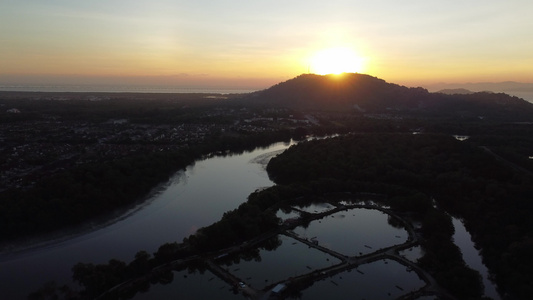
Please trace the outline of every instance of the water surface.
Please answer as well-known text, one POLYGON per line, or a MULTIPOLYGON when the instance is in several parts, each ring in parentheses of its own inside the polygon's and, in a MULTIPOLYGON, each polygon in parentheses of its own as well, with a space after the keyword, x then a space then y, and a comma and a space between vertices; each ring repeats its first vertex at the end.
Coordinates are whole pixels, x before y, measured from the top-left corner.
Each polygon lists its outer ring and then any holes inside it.
POLYGON ((486 267, 483 263, 479 251, 475 247, 470 235, 464 226, 463 222, 459 218, 452 217, 452 220, 455 230, 453 237, 455 243, 461 250, 465 263, 471 268, 477 271, 481 274, 483 282, 485 295, 497 300, 501 299, 498 293, 494 284, 489 278, 490 273, 486 267))
POLYGON ((300 236, 300 237, 317 240, 320 245, 348 256, 356 256, 371 253, 380 249, 406 242, 408 235, 406 229, 392 227, 388 222, 389 215, 378 210, 368 209, 352 209, 345 211, 341 211, 330 215, 322 219, 311 222, 307 228, 302 227, 302 226, 295 228, 294 232, 300 236))
POLYGON ((239 278, 248 285, 258 289, 262 289, 268 285, 279 281, 286 280, 290 277, 294 277, 305 274, 340 263, 340 260, 332 256, 286 236, 280 234, 279 239, 282 243, 278 248, 272 251, 260 250, 259 255, 256 259, 242 260, 238 263, 228 264, 221 265, 235 276, 239 278))
POLYGON ((424 286, 425 282, 421 280, 415 272, 409 272, 406 267, 392 260, 381 260, 373 263, 362 265, 357 268, 346 272, 340 273, 332 277, 316 282, 309 288, 303 291, 301 299, 309 300, 320 299, 352 300, 359 299, 395 299, 412 291, 416 291, 424 286))
POLYGON ((186 270, 181 271, 174 271, 172 281, 167 284, 158 283, 150 286, 149 290, 143 293, 137 293, 133 299, 136 300, 169 299, 171 294, 174 299, 209 299, 232 300, 242 300, 246 298, 243 295, 235 291, 226 283, 208 271, 201 273, 197 271, 192 273, 186 270))
POLYGON ((276 154, 290 144, 279 143, 271 146, 238 155, 211 158, 197 162, 183 171, 178 172, 169 182, 163 185, 163 189, 148 200, 149 204, 110 225, 58 243, 52 243, 46 247, 34 249, 20 253, 3 253, 0 257, 0 293, 4 299, 25 299, 27 294, 40 288, 46 281, 55 281, 60 285, 71 282, 71 267, 79 262, 104 263, 113 258, 129 262, 139 250, 145 250, 150 253, 157 251, 158 247, 167 242, 180 242, 200 227, 209 225, 219 220, 225 211, 234 209, 247 200, 247 196, 257 189, 273 185, 264 169, 264 165, 254 161, 256 157, 262 156, 261 162, 266 163, 265 154, 271 153, 276 154))

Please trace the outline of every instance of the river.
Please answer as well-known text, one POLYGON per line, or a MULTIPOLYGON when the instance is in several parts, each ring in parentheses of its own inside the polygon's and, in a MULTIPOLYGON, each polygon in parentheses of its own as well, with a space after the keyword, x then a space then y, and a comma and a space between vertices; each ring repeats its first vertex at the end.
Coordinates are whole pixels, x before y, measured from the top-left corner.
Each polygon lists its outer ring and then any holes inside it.
POLYGON ((466 229, 462 221, 458 218, 452 217, 452 220, 455 230, 453 238, 455 243, 461 250, 465 263, 471 268, 479 272, 482 277, 482 281, 484 286, 484 291, 485 295, 495 300, 500 300, 501 298, 497 291, 494 283, 490 280, 489 276, 490 274, 487 268, 483 263, 479 251, 475 247, 470 235, 466 229))
POLYGON ((290 143, 278 143, 270 146, 241 154, 222 157, 214 157, 199 161, 182 171, 177 172, 168 182, 159 187, 147 201, 127 213, 108 226, 90 231, 66 240, 52 242, 47 245, 20 252, 0 253, 0 293, 3 299, 25 299, 28 294, 42 287, 45 282, 55 281, 59 284, 71 283, 71 268, 78 262, 104 263, 113 258, 129 262, 139 250, 145 250, 151 253, 155 252, 162 243, 180 241, 201 227, 209 225, 219 220, 224 212, 234 209, 247 200, 247 196, 257 189, 273 185, 264 169, 264 163, 273 155, 288 147, 290 143))
MULTIPOLYGON (((183 171, 179 171, 167 182, 158 187, 146 201, 131 209, 108 225, 85 232, 71 238, 53 241, 44 246, 17 252, 4 252, 0 254, 0 294, 3 299, 25 299, 29 293, 38 289, 46 282, 55 281, 59 284, 73 284, 71 280, 71 269, 77 262, 104 263, 113 258, 129 262, 139 250, 144 250, 153 254, 162 243, 180 241, 200 228, 219 220, 224 212, 235 208, 246 200, 248 195, 255 190, 273 185, 264 169, 269 158, 287 148, 291 143, 278 143, 267 147, 236 155, 213 157, 198 161, 183 171)), ((472 251, 473 246, 469 236, 461 222, 453 221, 456 228, 455 241, 462 250, 468 265, 479 264, 481 260, 477 251, 472 251)), ((210 273, 204 274, 189 274, 186 286, 191 286, 192 281, 202 284, 209 282, 216 283, 216 289, 227 287, 210 273)), ((322 236, 320 231, 315 232, 314 224, 300 233, 304 235, 321 236, 321 242, 328 244, 343 244, 330 239, 335 237, 331 230, 322 236)), ((350 215, 337 214, 323 220, 324 225, 348 222, 350 215)), ((360 228, 372 228, 377 224, 366 224, 382 213, 372 210, 369 221, 361 217, 353 220, 367 223, 354 226, 360 228)), ((388 240, 405 240, 405 234, 391 231, 388 235, 388 240)), ((301 247, 293 242, 286 242, 275 255, 282 255, 286 249, 293 249, 287 246, 301 247)), ((375 247, 383 247, 373 234, 365 243, 375 247)), ((375 268, 382 268, 381 265, 371 264, 366 267, 371 274, 375 268)), ((144 295, 150 297, 156 295, 160 288, 152 287, 150 294, 144 295)), ((313 289, 311 293, 322 294, 322 284, 316 284, 318 290, 313 289)), ((493 288, 487 287, 486 294, 496 299, 493 288)), ((208 293, 217 293, 215 289, 202 288, 197 290, 208 293)), ((314 211, 329 208, 313 206, 308 208, 314 211)), ((486 279, 487 272, 475 267, 486 279)), ((381 222, 385 231, 390 230, 385 222, 381 222)), ((228 290, 227 297, 232 298, 236 296, 228 290)), ((332 264, 333 260, 322 259, 318 260, 332 264)), ((344 274, 344 279, 357 274, 344 274)), ((335 284, 342 286, 341 281, 336 279, 335 284)), ((368 248, 364 247, 356 251, 363 252, 368 248)), ((305 268, 312 267, 306 261, 305 268)), ((176 273, 183 278, 187 274, 176 273)), ((330 227, 319 227, 321 231, 330 227)), ((275 278, 259 279, 265 281, 275 278)), ((389 292, 395 291, 393 285, 389 292)), ((392 263, 388 266, 399 267, 392 263)), ((408 281, 417 283, 417 279, 408 281)), ((309 290, 303 294, 309 296, 309 290)), ((372 280, 382 281, 376 277, 372 280)), ((336 239, 344 239, 342 235, 336 239)), ((407 283, 400 284, 407 287, 407 283)), ((174 281, 178 284, 183 281, 174 281)))

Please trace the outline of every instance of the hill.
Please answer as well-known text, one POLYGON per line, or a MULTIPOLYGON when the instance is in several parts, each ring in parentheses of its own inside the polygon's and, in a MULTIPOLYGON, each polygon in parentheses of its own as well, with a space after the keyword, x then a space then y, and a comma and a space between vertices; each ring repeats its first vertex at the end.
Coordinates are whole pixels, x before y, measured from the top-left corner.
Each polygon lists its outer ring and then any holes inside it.
POLYGON ((533 105, 525 100, 502 93, 481 92, 468 94, 455 94, 431 93, 427 90, 422 88, 411 88, 388 82, 369 75, 353 73, 347 73, 339 75, 326 75, 304 74, 251 95, 249 100, 261 105, 277 107, 285 107, 300 110, 319 110, 342 111, 352 110, 362 112, 371 113, 402 112, 400 113, 429 114, 443 116, 474 117, 481 117, 518 121, 530 121, 533 117, 533 105))

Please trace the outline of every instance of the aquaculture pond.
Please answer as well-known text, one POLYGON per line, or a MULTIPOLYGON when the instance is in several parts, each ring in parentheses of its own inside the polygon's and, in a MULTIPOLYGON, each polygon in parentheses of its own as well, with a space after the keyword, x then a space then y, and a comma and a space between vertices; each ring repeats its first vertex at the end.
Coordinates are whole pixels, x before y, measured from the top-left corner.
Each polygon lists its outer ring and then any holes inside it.
POLYGON ((410 271, 404 266, 392 260, 381 260, 373 263, 362 265, 356 268, 316 282, 310 287, 303 291, 301 299, 309 300, 318 299, 334 299, 338 300, 347 299, 352 300, 365 299, 369 300, 374 299, 395 299, 410 292, 418 290, 426 284, 420 279, 415 272, 410 271))
POLYGON ((175 299, 218 299, 223 300, 244 299, 242 295, 236 290, 207 270, 201 274, 199 271, 191 272, 184 270, 182 271, 174 271, 169 279, 167 283, 158 283, 151 285, 147 291, 137 293, 132 299, 136 300, 167 299, 171 297, 175 299))
POLYGON ((297 227, 294 231, 299 237, 315 240, 322 246, 348 256, 356 256, 371 253, 377 250, 406 242, 408 235, 407 231, 403 228, 398 228, 394 227, 388 223, 388 219, 393 217, 378 210, 372 209, 350 209, 329 215, 319 220, 311 222, 308 227, 297 227))
POLYGON ((245 283, 257 289, 262 289, 266 286, 276 282, 286 280, 290 277, 294 277, 327 267, 340 263, 340 260, 330 255, 313 248, 296 240, 280 234, 277 239, 282 243, 276 249, 269 251, 263 249, 259 250, 257 256, 245 259, 241 259, 238 263, 231 262, 231 259, 220 265, 239 278, 245 283))
MULTIPOLYGON (((198 161, 163 184, 145 201, 111 222, 103 225, 99 223, 89 230, 37 245, 23 251, 15 245, 0 254, 0 294, 3 299, 25 299, 27 295, 43 286, 46 282, 55 281, 59 284, 73 284, 71 269, 73 265, 79 262, 99 264, 114 258, 130 262, 138 251, 143 250, 153 254, 162 243, 180 241, 200 227, 208 225, 220 219, 224 212, 238 207, 252 191, 273 185, 263 167, 269 158, 287 148, 290 143, 279 143, 271 146, 236 155, 218 156, 198 161)), ((351 209, 334 213, 321 219, 313 221, 306 227, 297 227, 294 231, 299 237, 316 240, 319 245, 347 256, 355 256, 371 253, 383 248, 404 243, 409 238, 405 229, 394 227, 397 222, 389 222, 390 216, 376 209, 351 209)), ((401 293, 400 286, 405 294, 412 289, 416 289, 424 284, 414 272, 407 272, 406 267, 393 261, 379 261, 359 266, 364 275, 354 270, 337 274, 329 279, 317 282, 310 288, 302 291, 302 299, 363 299, 388 299, 388 294, 373 294, 375 284, 381 287, 377 292, 391 292, 390 300, 401 293)), ((258 257, 226 265, 217 261, 222 267, 254 288, 261 289, 269 284, 339 263, 338 259, 285 235, 279 235, 280 245, 271 251, 257 249, 258 257)), ((224 282, 210 272, 194 273, 179 271, 166 281, 152 285, 145 293, 136 295, 137 299, 243 299, 242 294, 236 294, 232 286, 224 282)), ((310 213, 326 212, 335 209, 333 205, 325 203, 295 208, 310 213)), ((420 256, 419 247, 402 251, 402 255, 414 261, 420 256)), ((277 213, 284 219, 297 218, 302 214, 294 210, 277 213)), ((475 251, 471 251, 471 255, 480 255, 475 251)), ((460 227, 459 223, 454 222, 455 227, 460 227)))

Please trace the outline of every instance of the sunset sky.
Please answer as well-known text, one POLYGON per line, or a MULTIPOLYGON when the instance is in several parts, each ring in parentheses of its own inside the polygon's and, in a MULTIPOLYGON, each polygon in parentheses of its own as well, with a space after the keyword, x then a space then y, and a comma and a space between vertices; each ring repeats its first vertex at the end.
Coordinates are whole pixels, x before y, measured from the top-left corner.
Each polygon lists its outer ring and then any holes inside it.
POLYGON ((356 1, 352 0, 307 1, 175 0, 96 0, 88 1, 46 0, 0 0, 0 84, 136 84, 159 85, 227 85, 263 88, 309 71, 318 73, 318 64, 341 64, 346 70, 369 74, 392 82, 413 86, 441 82, 517 81, 533 83, 533 0, 495 0, 403 0, 356 1))

